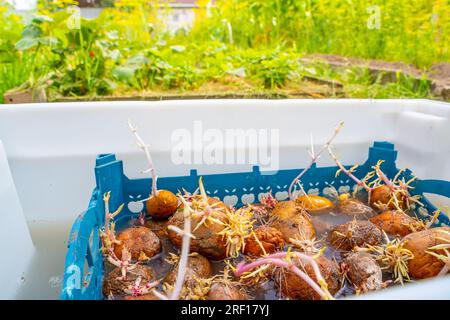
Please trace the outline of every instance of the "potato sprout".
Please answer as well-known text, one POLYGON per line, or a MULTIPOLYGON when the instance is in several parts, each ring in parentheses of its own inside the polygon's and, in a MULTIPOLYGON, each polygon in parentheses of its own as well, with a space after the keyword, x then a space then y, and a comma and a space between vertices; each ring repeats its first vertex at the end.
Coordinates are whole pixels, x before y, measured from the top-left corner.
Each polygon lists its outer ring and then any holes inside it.
POLYGON ((300 252, 289 251, 287 252, 283 252, 275 253, 265 257, 257 259, 256 261, 246 264, 243 262, 238 265, 235 273, 238 277, 258 267, 266 265, 273 265, 281 268, 285 268, 293 272, 302 279, 316 292, 324 299, 327 300, 334 299, 328 290, 328 286, 325 280, 322 276, 314 257, 305 254, 300 252), (317 283, 313 280, 303 271, 296 265, 298 264, 301 266, 308 264, 312 267, 317 280, 317 283))
POLYGON ((311 144, 310 149, 308 152, 310 156, 311 159, 309 163, 294 179, 290 184, 288 194, 289 192, 289 199, 294 200, 294 196, 293 189, 296 184, 299 183, 302 177, 312 166, 320 157, 323 152, 329 147, 334 139, 338 134, 342 128, 344 124, 342 121, 335 129, 333 134, 330 138, 321 148, 317 153, 315 153, 313 140, 311 135, 311 144))

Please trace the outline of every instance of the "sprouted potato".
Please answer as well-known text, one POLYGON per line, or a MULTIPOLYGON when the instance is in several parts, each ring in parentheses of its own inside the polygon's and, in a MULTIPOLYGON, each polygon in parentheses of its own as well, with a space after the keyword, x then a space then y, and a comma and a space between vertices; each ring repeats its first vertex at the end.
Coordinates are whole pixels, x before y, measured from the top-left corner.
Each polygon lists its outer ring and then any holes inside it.
POLYGON ((157 190, 157 176, 155 167, 150 153, 148 144, 145 143, 138 133, 136 128, 129 122, 129 126, 136 139, 137 146, 144 152, 148 163, 149 168, 143 172, 151 172, 152 176, 151 194, 147 200, 146 204, 146 208, 147 212, 152 218, 157 219, 166 219, 173 215, 176 211, 178 207, 178 200, 176 196, 171 191, 165 190, 157 190))
MULTIPOLYGON (((292 271, 284 269, 277 269, 275 276, 275 281, 281 292, 284 296, 291 299, 308 300, 317 300, 321 299, 320 295, 311 288, 305 281, 292 271)), ((315 259, 319 267, 320 272, 326 283, 329 293, 333 295, 337 293, 340 288, 340 271, 338 265, 332 260, 324 256, 320 256, 315 259)), ((300 266, 312 280, 318 281, 311 266, 309 265, 300 266)))
POLYGON ((447 273, 450 260, 448 248, 450 248, 450 227, 438 227, 412 233, 403 238, 403 247, 411 252, 413 256, 408 262, 408 270, 410 276, 416 279, 424 279, 447 273))
POLYGON ((384 286, 382 278, 382 271, 376 260, 368 253, 362 252, 350 252, 345 258, 341 266, 345 275, 354 287, 357 293, 365 293, 369 291, 375 291, 380 289, 384 286))
POLYGON ((346 251, 350 251, 355 247, 362 247, 368 245, 379 245, 382 241, 382 234, 380 230, 372 223, 368 221, 353 220, 344 224, 338 225, 333 228, 329 235, 329 241, 331 245, 337 249, 346 251))
MULTIPOLYGON (((194 277, 201 278, 207 278, 211 277, 212 273, 212 268, 211 264, 208 259, 196 253, 192 253, 189 257, 185 275, 185 284, 190 285, 194 281, 194 277)), ((178 270, 178 258, 173 256, 170 262, 174 264, 174 266, 164 279, 164 282, 173 285, 176 281, 177 274, 178 270)))
POLYGON ((209 300, 247 300, 248 297, 243 288, 238 285, 233 284, 229 284, 221 282, 216 282, 211 285, 207 298, 209 300))
POLYGON ((410 278, 408 270, 408 261, 412 259, 413 256, 410 250, 405 249, 399 238, 389 239, 386 233, 384 233, 384 242, 378 245, 373 246, 369 245, 365 248, 355 248, 356 251, 361 252, 367 252, 371 254, 374 259, 376 259, 382 270, 391 274, 394 283, 404 284, 405 282, 410 281, 410 278))
POLYGON ((328 150, 329 154, 333 159, 339 168, 336 174, 337 177, 342 172, 352 179, 357 185, 355 193, 362 188, 367 192, 369 204, 374 208, 381 211, 392 210, 409 210, 414 205, 421 205, 418 196, 412 196, 409 191, 411 188, 411 183, 416 179, 414 177, 407 181, 400 177, 403 171, 402 170, 398 171, 395 177, 391 181, 380 168, 384 161, 380 160, 376 165, 372 166, 373 171, 369 172, 364 178, 360 179, 354 175, 359 165, 355 165, 348 170, 338 159, 332 150, 331 145, 328 145, 328 150))
POLYGON ((347 197, 343 197, 343 199, 340 199, 337 209, 339 213, 344 214, 342 215, 352 216, 357 219, 361 220, 362 219, 367 219, 376 215, 376 212, 370 207, 364 204, 361 200, 354 198, 347 197))
POLYGON ((158 190, 156 194, 151 196, 146 203, 146 208, 149 215, 150 216, 155 219, 166 219, 174 214, 178 207, 178 200, 176 196, 172 192, 165 190, 158 190))
MULTIPOLYGON (((213 260, 223 260, 226 256, 226 239, 220 234, 224 229, 228 220, 227 214, 226 213, 228 209, 224 203, 214 198, 208 197, 207 200, 207 204, 200 204, 203 200, 201 194, 192 198, 192 202, 198 202, 200 207, 205 206, 209 207, 208 211, 201 208, 201 214, 193 214, 192 219, 192 232, 193 237, 191 241, 190 250, 192 252, 197 252, 213 260)), ((184 223, 184 213, 182 209, 183 207, 180 208, 171 218, 168 223, 169 227, 171 225, 181 229, 184 223)), ((168 233, 169 238, 174 245, 181 248, 181 236, 169 228, 168 233)))
POLYGON ((115 245, 114 250, 115 254, 118 259, 122 259, 122 251, 125 246, 131 254, 132 260, 147 260, 159 253, 161 250, 161 245, 160 240, 153 231, 148 228, 140 226, 142 227, 131 227, 124 230, 118 234, 117 239, 118 243, 115 245))
POLYGON ((403 237, 413 232, 418 231, 425 229, 425 224, 421 221, 410 216, 403 211, 399 210, 389 210, 369 219, 373 223, 385 232, 390 235, 403 237))
POLYGON ((113 218, 122 210, 123 204, 110 214, 108 203, 110 193, 105 193, 105 223, 100 232, 105 260, 115 268, 104 277, 103 286, 104 296, 129 300, 177 299, 204 300, 225 300, 248 299, 261 296, 261 291, 270 290, 270 295, 288 299, 333 299, 340 293, 347 295, 349 289, 358 294, 382 289, 389 283, 403 283, 412 279, 420 279, 447 274, 450 268, 450 227, 430 229, 436 218, 426 223, 407 215, 420 203, 417 197, 409 194, 411 180, 406 182, 398 174, 391 180, 380 170, 382 161, 373 166, 373 171, 360 180, 354 176, 355 167, 348 169, 341 165, 331 150, 331 142, 341 128, 341 124, 327 143, 315 154, 312 142, 310 152, 311 162, 292 182, 288 190, 289 200, 279 202, 271 194, 261 197, 259 204, 249 205, 236 209, 228 207, 218 199, 208 197, 200 179, 198 192, 174 195, 170 191, 156 190, 156 176, 147 146, 132 128, 140 147, 146 154, 152 174, 152 191, 147 202, 147 211, 152 219, 145 221, 145 212, 137 219, 138 227, 128 228, 116 236, 113 218), (328 149, 340 170, 357 182, 354 195, 336 193, 332 201, 321 196, 307 195, 300 181, 301 177, 314 163, 323 151, 328 149), (172 265, 171 270, 159 269, 164 260, 160 259, 149 259, 161 250, 161 241, 164 245, 163 258, 172 265), (328 242, 320 231, 318 235, 311 220, 317 225, 328 225, 328 242), (367 191, 367 201, 356 197, 363 188, 367 191), (159 279, 164 279, 161 287, 151 267, 156 265, 159 279), (299 186, 304 195, 294 196, 292 188, 299 186), (384 270, 392 274, 392 278, 383 282, 384 270), (213 264, 209 260, 222 260, 213 264), (230 277, 230 271, 234 272, 234 277, 230 277))
POLYGON ((119 266, 115 268, 105 276, 103 283, 102 291, 105 296, 118 296, 127 295, 129 290, 133 287, 138 279, 145 282, 150 283, 155 280, 155 274, 154 270, 150 267, 141 265, 136 265, 133 269, 128 271, 123 277, 122 270, 119 266))
MULTIPOLYGON (((370 202, 371 206, 375 207, 376 208, 380 208, 384 207, 392 210, 396 208, 395 203, 391 201, 392 195, 392 190, 386 185, 382 185, 373 189, 371 193, 370 202)), ((401 209, 405 208, 404 207, 404 203, 403 201, 399 204, 401 209)))
POLYGON ((253 256, 261 256, 267 254, 273 253, 283 248, 285 243, 283 235, 280 231, 275 228, 263 225, 255 228, 251 236, 247 238, 244 251, 245 254, 253 256))
POLYGON ((244 284, 238 281, 235 281, 231 279, 229 272, 230 271, 228 267, 224 268, 223 275, 214 276, 208 293, 207 300, 247 300, 250 298, 244 284))
POLYGON ((304 208, 292 201, 283 201, 278 203, 272 211, 273 222, 272 222, 271 226, 279 230, 282 234, 285 241, 288 242, 292 239, 315 239, 316 233, 313 224, 308 214, 304 208))

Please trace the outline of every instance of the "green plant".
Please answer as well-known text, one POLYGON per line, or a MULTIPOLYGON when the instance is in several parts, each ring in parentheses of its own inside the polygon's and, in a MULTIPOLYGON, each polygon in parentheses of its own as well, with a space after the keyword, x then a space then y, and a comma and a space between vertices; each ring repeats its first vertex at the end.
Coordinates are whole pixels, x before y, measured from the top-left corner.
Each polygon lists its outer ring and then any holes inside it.
POLYGON ((15 47, 16 42, 22 37, 22 31, 23 25, 22 20, 17 14, 8 14, 7 11, 8 7, 4 7, 0 6, 0 34, 2 35, 0 38, 0 103, 3 103, 3 95, 9 90, 21 85, 28 79, 30 74, 32 71, 32 63, 36 56, 31 55, 27 53, 18 52, 15 47))
POLYGON ((152 51, 149 51, 145 53, 140 53, 127 59, 124 65, 118 66, 113 69, 113 74, 119 81, 123 81, 140 90, 148 89, 153 87, 158 84, 161 84, 168 71, 172 69, 172 66, 164 60, 156 53, 152 51))
POLYGON ((284 86, 289 77, 292 73, 293 67, 293 61, 289 57, 277 55, 266 57, 262 57, 259 66, 257 73, 258 77, 262 78, 265 88, 271 89, 284 86))
POLYGON ((95 19, 81 19, 79 28, 69 27, 70 12, 65 8, 77 2, 72 0, 39 1, 38 14, 26 26, 18 16, 8 12, 5 5, 0 6, 0 95, 14 87, 45 87, 52 98, 63 96, 99 96, 113 93, 117 95, 139 91, 176 91, 213 89, 239 91, 291 90, 295 86, 302 84, 301 78, 305 75, 322 79, 335 80, 343 84, 345 96, 354 97, 431 97, 430 82, 413 80, 400 75, 394 82, 387 83, 363 70, 351 68, 344 73, 325 66, 311 66, 303 64, 301 57, 308 53, 325 53, 408 62, 424 68, 436 62, 449 61, 450 23, 447 13, 450 7, 447 0, 419 0, 414 3, 397 0, 375 0, 369 4, 361 0, 304 0, 219 0, 209 15, 204 9, 208 0, 200 0, 193 31, 169 32, 156 10, 162 6, 167 13, 168 8, 156 1, 148 0, 115 1, 113 6, 106 9, 95 19), (379 26, 369 29, 368 22, 379 8, 379 26))
POLYGON ((58 38, 51 36, 48 31, 51 29, 50 23, 53 22, 52 18, 44 15, 38 15, 33 18, 29 24, 25 26, 22 32, 20 40, 15 44, 15 49, 20 52, 27 52, 31 57, 31 63, 29 75, 26 86, 34 89, 38 82, 39 76, 43 74, 43 71, 46 67, 41 64, 43 56, 41 53, 42 47, 51 47, 58 44, 58 38))
MULTIPOLYGON (((81 19, 80 28, 61 28, 58 34, 58 45, 51 48, 48 48, 52 55, 51 63, 53 71, 45 77, 49 78, 48 89, 56 94, 68 96, 79 95, 104 95, 110 93, 115 87, 114 82, 110 79, 108 70, 109 68, 108 63, 113 64, 120 58, 120 52, 116 47, 114 36, 103 32, 96 21, 92 21, 81 19)), ((66 17, 62 16, 60 23, 64 23, 66 17)))
POLYGON ((182 89, 189 89, 195 86, 197 81, 199 80, 201 75, 201 71, 194 67, 187 65, 184 65, 175 67, 168 72, 163 78, 163 83, 166 88, 174 88, 178 87, 182 89))
POLYGON ((409 62, 421 67, 430 66, 433 62, 450 60, 450 52, 448 48, 450 41, 450 21, 449 17, 450 3, 444 0, 421 0, 410 2, 399 0, 375 0, 370 2, 359 0, 354 1, 318 0, 297 1, 293 0, 219 0, 211 17, 202 19, 193 30, 194 38, 204 41, 211 38, 229 44, 231 33, 234 44, 243 48, 267 48, 279 46, 288 47, 295 46, 300 53, 329 53, 368 58, 373 58, 409 62))
POLYGON ((31 72, 32 59, 29 55, 25 55, 17 54, 18 55, 11 58, 13 59, 6 61, 2 61, 0 64, 0 104, 3 103, 3 97, 6 92, 11 89, 18 87, 27 81, 31 72))

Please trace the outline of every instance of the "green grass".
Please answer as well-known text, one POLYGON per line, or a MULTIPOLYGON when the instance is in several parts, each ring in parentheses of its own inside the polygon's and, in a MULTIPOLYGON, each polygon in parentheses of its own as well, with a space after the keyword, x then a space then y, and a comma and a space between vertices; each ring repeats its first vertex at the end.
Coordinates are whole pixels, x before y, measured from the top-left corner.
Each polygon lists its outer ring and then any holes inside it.
POLYGON ((16 59, 8 63, 0 63, 0 103, 4 103, 3 102, 4 93, 9 90, 17 87, 21 85, 28 80, 30 73, 31 66, 30 62, 28 58, 23 58, 21 59, 16 59))
MULTIPOLYGON (((371 12, 366 0, 316 0, 221 0, 208 16, 199 8, 194 30, 173 35, 166 32, 154 9, 144 0, 119 1, 115 7, 103 11, 96 20, 81 20, 81 30, 68 29, 69 13, 56 9, 59 2, 63 8, 70 0, 52 1, 52 8, 42 6, 45 1, 40 1, 41 17, 26 26, 16 17, 6 15, 4 8, 0 6, 0 32, 5 35, 0 40, 0 58, 3 51, 9 58, 0 62, 0 100, 4 92, 27 81, 32 85, 44 86, 51 98, 65 97, 139 94, 146 92, 196 92, 204 89, 259 92, 285 90, 303 86, 302 77, 306 75, 338 81, 344 84, 344 95, 350 97, 373 98, 406 97, 431 97, 429 82, 417 81, 401 76, 395 82, 387 83, 371 77, 363 70, 345 70, 338 73, 329 68, 306 65, 301 61, 302 55, 309 53, 327 53, 411 63, 423 69, 437 62, 449 61, 450 24, 448 0, 419 0, 412 3, 399 0, 373 0, 371 12), (379 8, 380 28, 367 27, 371 17, 379 8)), ((200 1, 200 7, 207 2, 200 1)))
POLYGON ((362 0, 343 1, 335 0, 307 0, 303 1, 289 0, 218 0, 218 7, 211 18, 203 20, 194 31, 197 38, 205 39, 214 38, 227 43, 230 39, 230 27, 234 43, 241 48, 272 47, 279 46, 295 47, 300 53, 327 53, 366 58, 381 59, 411 63, 419 67, 427 67, 435 62, 450 61, 450 52, 448 46, 450 42, 450 3, 445 0, 419 0, 415 1, 393 0, 374 0, 369 2, 362 0))

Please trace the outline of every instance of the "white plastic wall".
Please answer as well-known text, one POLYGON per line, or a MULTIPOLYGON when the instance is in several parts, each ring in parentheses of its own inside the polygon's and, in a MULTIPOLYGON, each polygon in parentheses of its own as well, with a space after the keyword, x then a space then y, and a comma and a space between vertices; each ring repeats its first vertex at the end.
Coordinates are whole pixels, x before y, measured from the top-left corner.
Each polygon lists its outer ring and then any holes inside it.
POLYGON ((2 206, 0 213, 0 251, 2 255, 1 261, 2 265, 2 272, 0 272, 0 281, 1 285, 0 294, 0 299, 11 299, 15 298, 24 281, 28 275, 27 272, 30 267, 35 251, 27 225, 16 191, 9 168, 2 142, 0 140, 0 202, 2 206))
MULTIPOLYGON (((399 153, 398 163, 400 167, 408 167, 420 177, 450 180, 450 107, 448 103, 425 100, 326 100, 202 100, 143 102, 96 102, 8 105, 0 106, 0 138, 3 142, 21 203, 33 237, 41 239, 41 243, 48 243, 48 238, 52 236, 57 244, 51 257, 58 265, 53 267, 56 277, 63 269, 66 236, 75 217, 86 208, 94 182, 93 171, 95 156, 100 153, 115 153, 124 161, 125 171, 131 177, 140 177, 141 170, 146 169, 145 159, 137 147, 127 124, 128 118, 138 127, 141 135, 151 147, 153 157, 160 175, 186 175, 191 168, 197 168, 199 173, 243 171, 249 170, 253 164, 228 166, 222 165, 197 166, 193 165, 176 166, 169 160, 172 146, 171 135, 174 130, 182 128, 192 130, 194 120, 201 120, 205 129, 280 129, 280 168, 303 168, 309 159, 306 150, 312 132, 317 146, 324 142, 340 120, 345 122, 345 127, 335 141, 336 152, 344 164, 360 163, 366 159, 368 147, 376 140, 386 140, 394 143, 399 153)), ((319 161, 319 165, 330 165, 332 160, 325 156, 319 161)), ((49 296, 53 297, 56 291, 53 287, 49 296)))

